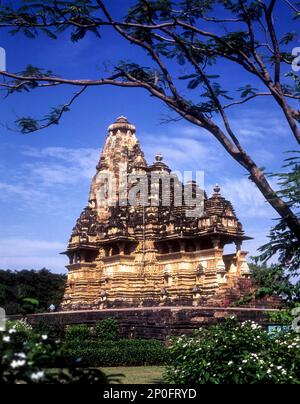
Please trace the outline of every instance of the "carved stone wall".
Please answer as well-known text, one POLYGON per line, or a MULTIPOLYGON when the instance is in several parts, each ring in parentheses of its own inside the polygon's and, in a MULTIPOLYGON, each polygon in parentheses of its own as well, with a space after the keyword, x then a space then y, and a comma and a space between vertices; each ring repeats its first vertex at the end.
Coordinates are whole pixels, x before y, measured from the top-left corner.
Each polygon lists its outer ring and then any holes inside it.
MULTIPOLYGON (((169 187, 170 197, 169 207, 162 203, 161 189, 163 182, 154 184, 157 189, 156 196, 149 192, 146 206, 139 199, 136 206, 132 206, 124 197, 124 191, 129 192, 140 181, 130 182, 131 174, 146 175, 148 190, 153 184, 153 174, 167 178, 171 170, 164 162, 161 154, 157 154, 153 164, 148 166, 136 136, 136 128, 124 117, 119 117, 115 123, 109 126, 108 133, 91 186, 88 205, 83 211, 75 225, 65 254, 69 257, 68 280, 62 308, 66 310, 93 309, 104 309, 110 307, 135 307, 188 305, 192 306, 207 305, 224 306, 224 302, 229 304, 251 290, 252 286, 249 280, 249 270, 246 260, 246 252, 241 250, 242 241, 249 239, 245 234, 230 202, 221 195, 219 186, 215 187, 212 196, 208 198, 205 192, 201 190, 203 198, 203 211, 200 217, 190 217, 185 213, 194 206, 195 201, 184 199, 182 206, 177 206, 174 201, 176 192, 183 192, 183 185, 176 177, 169 187), (236 254, 224 255, 224 246, 231 243, 236 243, 236 254), (240 279, 248 280, 247 288, 245 282, 241 288, 240 279), (125 187, 119 188, 120 183, 124 184, 124 171, 126 176, 125 187), (107 183, 108 179, 112 179, 108 187, 107 183), (156 197, 158 204, 152 203, 156 197)), ((189 185, 194 193, 197 187, 192 181, 189 185)))
MULTIPOLYGON (((62 325, 79 324, 86 324, 92 327, 98 321, 107 318, 114 318, 119 323, 121 334, 124 338, 140 338, 165 340, 171 336, 178 336, 184 334, 188 335, 200 327, 204 327, 224 321, 227 316, 235 316, 240 321, 253 320, 265 326, 270 323, 267 316, 268 306, 268 301, 264 300, 264 309, 223 308, 201 307, 166 307, 109 309, 89 311, 79 311, 55 313, 28 315, 26 317, 29 323, 33 325, 38 325, 41 321, 50 324, 58 323, 62 325)), ((10 319, 14 319, 21 318, 21 316, 10 316, 10 319)))

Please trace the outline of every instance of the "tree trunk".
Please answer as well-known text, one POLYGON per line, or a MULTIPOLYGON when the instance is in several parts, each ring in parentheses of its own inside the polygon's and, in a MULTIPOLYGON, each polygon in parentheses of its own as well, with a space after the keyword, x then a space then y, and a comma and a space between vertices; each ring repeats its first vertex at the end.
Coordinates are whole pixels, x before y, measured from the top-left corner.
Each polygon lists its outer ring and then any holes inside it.
POLYGON ((268 203, 275 209, 281 218, 282 218, 293 233, 300 243, 300 221, 287 205, 276 193, 271 187, 262 171, 258 167, 254 166, 249 171, 251 175, 251 178, 263 195, 268 203))
MULTIPOLYGON (((205 129, 212 133, 215 137, 232 157, 244 168, 249 172, 251 180, 253 181, 266 200, 284 221, 288 227, 293 233, 299 242, 300 244, 300 221, 290 208, 286 202, 277 195, 270 185, 263 171, 259 169, 255 163, 247 153, 241 148, 238 150, 228 139, 221 129, 211 121, 206 121, 205 129)), ((185 118, 197 124, 195 120, 190 119, 189 117, 185 116, 185 118)))

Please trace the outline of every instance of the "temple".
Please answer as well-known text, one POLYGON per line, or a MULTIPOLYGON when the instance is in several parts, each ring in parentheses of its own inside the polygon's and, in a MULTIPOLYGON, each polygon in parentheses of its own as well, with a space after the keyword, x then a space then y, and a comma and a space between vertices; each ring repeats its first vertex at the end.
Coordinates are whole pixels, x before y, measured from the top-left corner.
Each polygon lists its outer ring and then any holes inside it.
POLYGON ((210 198, 193 180, 185 186, 192 192, 185 194, 183 185, 164 162, 162 155, 157 154, 153 163, 148 166, 136 135, 136 128, 124 117, 120 117, 108 129, 108 133, 92 183, 88 203, 81 214, 73 230, 67 249, 64 253, 69 258, 67 287, 61 309, 68 310, 158 306, 225 306, 231 304, 248 292, 251 285, 246 257, 247 253, 241 249, 243 241, 249 239, 245 234, 231 203, 222 196, 220 187, 216 185, 210 198), (146 179, 146 198, 140 187, 136 193, 139 176, 146 179), (235 243, 236 253, 224 255, 224 245, 235 243), (130 190, 136 203, 128 203, 128 194, 130 190), (169 187, 163 178, 171 178, 169 187), (155 184, 151 184, 154 178, 160 178, 155 184), (200 214, 187 214, 194 211, 199 210, 200 214), (165 203, 167 194, 170 203, 165 203), (183 197, 178 203, 178 195, 183 197))

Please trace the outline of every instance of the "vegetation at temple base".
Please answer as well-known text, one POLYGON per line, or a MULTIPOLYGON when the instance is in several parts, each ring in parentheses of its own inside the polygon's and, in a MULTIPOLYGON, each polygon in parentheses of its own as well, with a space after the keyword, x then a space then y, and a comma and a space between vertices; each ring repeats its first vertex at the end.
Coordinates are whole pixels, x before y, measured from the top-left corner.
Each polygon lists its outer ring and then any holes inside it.
POLYGON ((190 336, 183 336, 172 339, 170 347, 165 347, 160 341, 142 340, 127 340, 121 339, 117 341, 97 339, 95 331, 83 325, 74 327, 72 333, 70 327, 66 336, 59 340, 49 334, 37 332, 24 321, 8 322, 6 331, 0 333, 0 384, 58 383, 63 384, 87 383, 92 384, 102 383, 143 382, 161 382, 185 384, 300 384, 300 334, 290 331, 268 333, 254 322, 248 321, 241 323, 230 317, 224 323, 201 329, 190 336), (90 331, 87 340, 84 328, 90 331))
POLYGON ((108 318, 103 320, 96 323, 95 330, 96 335, 98 340, 114 341, 118 340, 120 336, 119 335, 119 329, 118 322, 112 318, 108 318))
POLYGON ((80 358, 80 366, 85 367, 94 366, 98 367, 109 366, 136 366, 165 365, 168 361, 168 351, 162 342, 155 340, 129 339, 120 339, 117 343, 112 341, 86 340, 80 343, 77 341, 69 342, 65 342, 63 346, 63 354, 66 359, 75 360, 76 358, 80 358))
POLYGON ((233 319, 228 319, 225 323, 201 329, 191 337, 184 336, 173 340, 170 352, 172 365, 168 367, 166 378, 170 383, 215 384, 300 384, 300 335, 292 331, 269 334, 254 322, 249 321, 241 324, 233 319))
POLYGON ((18 321, 14 323, 8 322, 6 331, 0 332, 0 384, 36 384, 40 383, 51 384, 55 383, 64 384, 71 384, 88 383, 101 384, 119 380, 116 375, 106 376, 101 370, 92 368, 79 368, 77 362, 69 362, 67 367, 63 362, 63 353, 62 344, 58 339, 56 341, 49 339, 47 334, 40 334, 35 332, 26 322, 18 321))
POLYGON ((98 321, 94 329, 90 329, 85 325, 75 325, 67 327, 66 336, 63 343, 63 355, 66 360, 75 360, 80 358, 80 366, 128 366, 165 365, 168 361, 168 350, 162 342, 155 340, 131 339, 121 339, 118 330, 118 324, 114 319, 108 318, 101 321, 98 321))
POLYGON ((254 297, 258 299, 267 296, 277 295, 281 297, 285 306, 289 307, 293 307, 295 304, 300 303, 300 281, 294 278, 293 274, 289 273, 283 265, 273 264, 269 266, 266 264, 261 265, 252 263, 249 266, 254 287, 257 289, 255 291, 251 296, 250 302, 254 297))
MULTIPOLYGON (((157 375, 161 377, 162 369, 158 365, 165 365, 168 361, 168 350, 162 342, 153 340, 130 340, 122 339, 116 340, 106 339, 98 339, 94 330, 84 325, 69 326, 65 334, 60 340, 49 326, 47 333, 45 324, 38 330, 33 328, 24 320, 17 321, 8 321, 6 331, 0 331, 0 384, 60 383, 64 384, 87 383, 120 383, 122 374, 115 369, 109 369, 105 372, 99 367, 139 366, 141 370, 144 365, 156 365, 154 373, 148 368, 149 377, 157 375)), ((103 325, 107 324, 107 320, 103 320, 103 325)), ((112 325, 114 320, 110 319, 112 325)))
POLYGON ((38 271, 32 270, 23 270, 19 271, 5 270, 0 270, 0 306, 5 309, 7 314, 22 314, 43 312, 48 311, 50 304, 54 304, 57 308, 59 306, 62 300, 66 282, 66 276, 61 274, 55 274, 44 268, 38 271))
MULTIPOLYGON (((91 34, 104 41, 111 37, 101 34, 105 30, 109 30, 144 53, 146 59, 141 65, 138 59, 114 61, 108 73, 107 62, 101 72, 97 68, 97 79, 66 78, 61 71, 56 74, 45 67, 41 68, 29 64, 18 72, 0 72, 0 87, 7 95, 64 86, 76 88, 76 93, 62 105, 52 107, 46 117, 36 118, 31 116, 18 117, 16 121, 17 129, 24 133, 29 133, 56 125, 77 99, 91 87, 110 85, 143 89, 166 105, 175 115, 170 120, 183 119, 199 127, 199 132, 215 138, 227 152, 244 170, 282 220, 274 232, 275 237, 281 234, 289 237, 288 242, 300 241, 300 220, 292 206, 275 190, 264 171, 256 162, 246 142, 241 142, 241 133, 233 127, 231 109, 249 105, 256 100, 263 99, 271 106, 277 106, 279 115, 296 144, 300 144, 299 111, 300 89, 300 78, 291 68, 295 61, 291 50, 298 45, 298 34, 292 30, 300 14, 298 2, 287 0, 268 0, 262 1, 242 0, 178 0, 133 0, 124 18, 116 18, 112 2, 97 0, 83 0, 79 1, 57 0, 11 2, 4 0, 0 6, 0 27, 13 35, 23 34, 29 38, 36 39, 41 34, 64 42, 68 33, 71 42, 77 43, 91 34), (235 80, 224 80, 223 72, 232 68, 235 80)), ((104 45, 100 41, 99 50, 104 45)))

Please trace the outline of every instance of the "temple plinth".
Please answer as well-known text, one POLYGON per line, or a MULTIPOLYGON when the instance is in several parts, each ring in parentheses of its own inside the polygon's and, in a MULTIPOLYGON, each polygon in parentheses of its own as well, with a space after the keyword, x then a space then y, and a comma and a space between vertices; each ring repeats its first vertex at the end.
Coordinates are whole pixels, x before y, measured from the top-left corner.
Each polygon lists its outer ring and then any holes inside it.
POLYGON ((157 154, 152 164, 148 165, 136 136, 136 128, 124 117, 120 117, 108 129, 108 133, 92 183, 89 198, 88 206, 84 208, 74 228, 65 254, 69 257, 68 280, 62 308, 66 310, 87 309, 98 309, 112 307, 130 307, 176 305, 212 305, 223 306, 239 298, 248 291, 251 286, 245 252, 241 248, 243 241, 249 239, 245 234, 231 203, 222 196, 220 187, 216 185, 210 198, 204 191, 196 192, 197 184, 192 181, 189 185, 193 197, 200 195, 203 201, 199 205, 202 209, 200 215, 188 215, 187 211, 196 204, 196 198, 189 200, 183 192, 183 184, 171 174, 171 170, 165 163, 161 154, 157 154), (224 256, 224 245, 236 243, 236 253, 224 256), (134 193, 135 187, 142 184, 138 177, 145 179, 142 187, 134 193), (178 195, 182 196, 182 204, 178 203, 178 195), (165 181, 172 176, 169 186, 165 181), (153 178, 159 178, 159 182, 153 183, 153 178), (128 203, 135 196, 134 203, 128 203), (166 203, 169 196, 170 204, 166 203))

